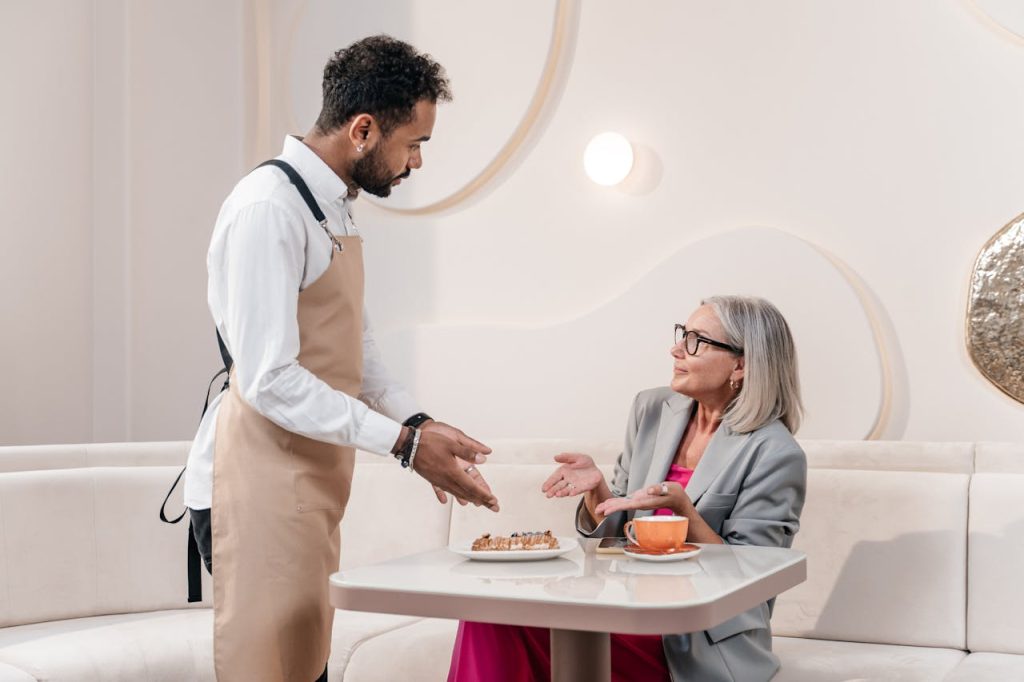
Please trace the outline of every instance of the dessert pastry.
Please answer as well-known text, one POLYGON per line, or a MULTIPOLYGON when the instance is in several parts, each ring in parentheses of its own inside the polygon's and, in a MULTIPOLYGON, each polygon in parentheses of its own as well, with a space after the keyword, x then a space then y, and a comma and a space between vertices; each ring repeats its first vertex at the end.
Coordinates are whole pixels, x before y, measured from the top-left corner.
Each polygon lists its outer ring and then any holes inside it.
POLYGON ((502 551, 535 550, 557 549, 559 546, 557 538, 549 530, 542 532, 516 532, 508 536, 493 536, 488 533, 481 536, 472 543, 472 551, 502 551))

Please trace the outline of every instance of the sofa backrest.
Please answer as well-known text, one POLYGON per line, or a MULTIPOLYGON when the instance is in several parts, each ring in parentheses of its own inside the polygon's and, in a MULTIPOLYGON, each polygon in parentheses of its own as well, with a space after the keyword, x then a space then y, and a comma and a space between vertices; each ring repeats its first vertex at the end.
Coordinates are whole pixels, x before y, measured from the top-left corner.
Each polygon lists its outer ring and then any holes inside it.
POLYGON ((1024 503, 1024 444, 1011 444, 978 443, 976 451, 976 466, 970 489, 970 518, 968 532, 968 577, 967 648, 978 651, 1024 654, 1024 588, 1024 503))
MULTIPOLYGON (((0 626, 105 614, 188 607, 185 562, 188 524, 167 525, 158 520, 158 505, 179 470, 177 466, 96 467, 0 473, 0 557, 0 626)), ((206 603, 195 606, 210 605, 211 585, 204 575, 206 603)), ((181 509, 181 494, 179 489, 173 508, 181 509)))
POLYGON ((18 446, 0 446, 0 473, 22 471, 83 468, 87 467, 172 466, 182 467, 186 462, 191 443, 187 441, 143 442, 18 446))
POLYGON ((488 464, 534 464, 543 465, 552 469, 558 464, 552 460, 555 455, 566 452, 590 455, 598 465, 613 465, 623 446, 622 440, 613 441, 590 439, 508 439, 484 440, 492 448, 493 453, 488 460, 488 464))
POLYGON ((448 534, 451 500, 446 504, 439 504, 430 486, 420 477, 399 466, 395 460, 361 452, 355 469, 350 497, 341 526, 341 546, 340 569, 348 569, 446 546, 448 534))
MULTIPOLYGON (((1016 616, 1024 609, 1024 593, 1016 583, 1024 571, 1024 513, 1018 500, 1024 495, 1024 445, 978 444, 951 444, 805 441, 810 466, 807 504, 795 547, 808 552, 808 581, 778 598, 773 621, 775 634, 1024 653, 1024 627, 1016 616)), ((0 601, 0 626, 82 616, 185 607, 185 554, 187 523, 171 527, 158 521, 155 510, 187 454, 188 443, 0 447, 0 601)), ((428 485, 388 459, 360 452, 350 504, 342 525, 342 568, 355 567, 491 533, 548 529, 572 536, 575 499, 545 499, 538 490, 554 467, 551 457, 561 451, 588 452, 609 476, 619 444, 558 440, 503 440, 491 442, 496 452, 482 469, 502 501, 502 513, 437 503, 428 485)), ((169 508, 181 509, 180 486, 169 508)), ((206 603, 212 590, 204 571, 206 603)))
POLYGON ((808 581, 778 597, 773 618, 773 630, 779 635, 897 644, 965 648, 967 499, 973 460, 973 445, 952 443, 860 442, 804 441, 809 463, 807 500, 794 546, 808 553, 808 581))

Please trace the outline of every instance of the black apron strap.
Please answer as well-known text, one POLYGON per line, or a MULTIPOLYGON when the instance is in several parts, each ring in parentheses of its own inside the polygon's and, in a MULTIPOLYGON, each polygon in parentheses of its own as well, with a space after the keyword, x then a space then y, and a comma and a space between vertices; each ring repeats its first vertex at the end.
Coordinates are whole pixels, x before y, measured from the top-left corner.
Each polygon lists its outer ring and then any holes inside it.
POLYGON ((166 495, 159 511, 159 516, 160 520, 166 523, 173 524, 179 523, 188 511, 187 508, 177 517, 172 520, 167 517, 165 513, 166 507, 170 497, 185 472, 185 467, 183 467, 166 495))
POLYGON ((327 235, 335 252, 343 252, 343 245, 329 228, 327 219, 317 203, 307 185, 298 172, 288 163, 279 159, 270 159, 257 167, 270 166, 276 167, 285 173, 291 182, 296 188, 317 222, 327 235))
MULTIPOLYGON (((201 414, 201 420, 204 416, 208 409, 210 400, 210 391, 215 380, 224 373, 228 376, 220 391, 222 392, 228 388, 232 360, 225 347, 218 331, 217 336, 218 342, 221 348, 222 357, 225 361, 225 367, 217 372, 211 380, 208 386, 204 403, 201 414)), ((159 517, 161 521, 171 524, 175 524, 181 521, 187 512, 187 508, 177 517, 173 519, 169 519, 166 515, 166 507, 170 497, 180 481, 187 467, 183 467, 168 491, 162 504, 159 511, 159 517)))
POLYGON ((188 598, 189 603, 202 601, 201 558, 192 523, 190 519, 188 534, 187 558, 188 598))
POLYGON ((279 159, 271 159, 260 164, 257 168, 270 165, 278 168, 284 172, 288 177, 290 181, 297 189, 302 198, 312 213, 317 222, 324 226, 326 218, 315 200, 311 192, 303 179, 295 169, 291 165, 284 161, 279 159))

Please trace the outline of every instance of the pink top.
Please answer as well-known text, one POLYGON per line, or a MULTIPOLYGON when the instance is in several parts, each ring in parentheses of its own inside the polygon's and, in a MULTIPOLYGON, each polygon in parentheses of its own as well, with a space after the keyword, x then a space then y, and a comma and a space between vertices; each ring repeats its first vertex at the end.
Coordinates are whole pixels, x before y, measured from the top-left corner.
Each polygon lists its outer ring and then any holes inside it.
MULTIPOLYGON (((693 475, 693 469, 689 469, 672 463, 665 482, 678 482, 684 489, 693 475)), ((676 513, 673 510, 666 508, 662 508, 655 511, 653 515, 672 515, 676 513)))

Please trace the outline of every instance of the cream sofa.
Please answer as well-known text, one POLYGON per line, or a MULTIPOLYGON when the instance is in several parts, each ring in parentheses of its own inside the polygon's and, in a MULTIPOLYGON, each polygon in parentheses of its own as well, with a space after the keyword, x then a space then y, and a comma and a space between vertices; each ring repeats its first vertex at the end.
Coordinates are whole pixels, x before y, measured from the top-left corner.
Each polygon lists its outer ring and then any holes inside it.
MULTIPOLYGON (((778 681, 883 680, 1024 680, 1024 531, 1024 445, 804 441, 810 462, 808 498, 796 546, 809 554, 807 582, 779 597, 773 620, 776 650, 784 663, 778 681)), ((184 681, 213 679, 209 601, 187 608, 184 563, 186 525, 168 526, 157 521, 157 508, 186 454, 187 443, 0 447, 0 682, 184 681)), ((537 490, 551 469, 550 456, 564 450, 590 452, 609 470, 618 450, 615 443, 522 440, 494 442, 495 453, 484 470, 503 503, 502 514, 437 503, 426 484, 388 461, 361 453, 349 508, 342 529, 342 569, 446 545, 482 532, 544 527, 571 534, 572 500, 545 500, 537 490)), ((445 679, 455 628, 454 621, 341 611, 336 618, 329 679, 355 682, 445 679)))

